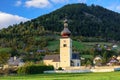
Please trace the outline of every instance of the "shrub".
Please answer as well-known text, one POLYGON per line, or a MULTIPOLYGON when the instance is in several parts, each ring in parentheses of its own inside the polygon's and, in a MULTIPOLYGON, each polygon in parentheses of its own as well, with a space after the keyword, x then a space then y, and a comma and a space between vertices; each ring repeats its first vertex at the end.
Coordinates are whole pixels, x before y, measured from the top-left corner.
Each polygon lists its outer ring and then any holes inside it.
POLYGON ((89 60, 87 60, 86 65, 87 66, 91 66, 92 64, 93 63, 89 60))
POLYGON ((53 66, 39 65, 34 64, 32 65, 26 65, 18 68, 18 69, 17 73, 20 74, 37 74, 42 73, 47 70, 54 70, 54 67, 53 66))
POLYGON ((58 70, 63 70, 62 67, 59 67, 58 70))

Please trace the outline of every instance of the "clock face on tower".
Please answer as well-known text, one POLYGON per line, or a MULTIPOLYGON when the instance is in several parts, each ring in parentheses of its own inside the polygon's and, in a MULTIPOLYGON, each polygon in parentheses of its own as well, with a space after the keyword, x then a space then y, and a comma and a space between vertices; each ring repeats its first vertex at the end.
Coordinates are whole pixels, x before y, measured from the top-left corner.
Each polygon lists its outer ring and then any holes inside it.
POLYGON ((66 40, 63 40, 63 47, 67 47, 66 40))
POLYGON ((64 44, 66 41, 67 40, 64 40, 64 44))

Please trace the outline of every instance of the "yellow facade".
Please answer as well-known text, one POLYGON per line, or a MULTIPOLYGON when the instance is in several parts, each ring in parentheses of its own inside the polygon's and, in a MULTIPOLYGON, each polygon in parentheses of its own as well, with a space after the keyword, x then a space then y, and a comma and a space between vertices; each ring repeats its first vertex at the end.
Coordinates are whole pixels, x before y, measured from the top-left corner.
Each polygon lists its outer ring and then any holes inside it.
POLYGON ((66 68, 64 67, 70 67, 71 65, 72 49, 72 40, 69 38, 61 38, 60 41, 60 67, 66 68))
POLYGON ((58 69, 60 66, 60 62, 53 62, 53 60, 43 60, 43 62, 47 65, 53 65, 55 69, 58 69))

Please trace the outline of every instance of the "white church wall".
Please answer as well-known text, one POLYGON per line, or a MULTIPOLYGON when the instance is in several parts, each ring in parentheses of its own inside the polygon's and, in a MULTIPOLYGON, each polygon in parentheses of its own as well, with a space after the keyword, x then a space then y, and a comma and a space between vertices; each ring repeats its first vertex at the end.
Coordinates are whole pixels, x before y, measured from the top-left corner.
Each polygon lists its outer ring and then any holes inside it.
POLYGON ((73 63, 74 63, 73 66, 81 66, 80 60, 78 59, 72 59, 73 63))

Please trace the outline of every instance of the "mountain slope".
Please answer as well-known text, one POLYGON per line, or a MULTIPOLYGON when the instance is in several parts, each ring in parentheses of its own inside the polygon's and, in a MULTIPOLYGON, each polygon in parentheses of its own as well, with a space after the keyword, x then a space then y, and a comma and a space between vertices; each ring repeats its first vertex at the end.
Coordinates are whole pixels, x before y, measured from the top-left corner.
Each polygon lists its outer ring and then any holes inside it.
POLYGON ((120 40, 119 33, 120 35, 120 24, 119 26, 120 20, 120 14, 114 12, 106 9, 102 7, 95 5, 87 6, 86 4, 82 4, 78 3, 80 4, 70 4, 63 7, 55 11, 45 15, 41 16, 37 18, 33 19, 30 21, 23 23, 22 22, 18 25, 9 26, 9 28, 1 30, 0 33, 1 37, 8 36, 10 36, 15 37, 19 35, 19 36, 28 35, 39 35, 47 30, 47 31, 54 32, 60 32, 63 28, 63 21, 65 16, 67 16, 69 20, 69 29, 71 30, 72 34, 78 36, 93 37, 97 37, 104 38, 108 40, 111 39, 120 40))
POLYGON ((106 9, 102 7, 94 5, 88 6, 85 4, 69 4, 55 11, 45 15, 39 17, 27 22, 18 24, 18 25, 9 26, 8 28, 0 30, 0 48, 11 48, 15 49, 24 50, 25 52, 29 52, 38 50, 39 49, 43 49, 47 46, 49 45, 49 41, 54 41, 59 39, 60 33, 62 31, 63 27, 63 21, 66 15, 68 17, 69 23, 69 28, 72 33, 72 35, 75 35, 71 38, 74 40, 78 40, 79 39, 83 41, 87 41, 87 39, 94 41, 95 41, 99 40, 97 38, 103 39, 107 41, 110 40, 120 40, 120 35, 119 37, 120 31, 120 14, 106 9), (83 39, 85 40, 82 40, 83 39))
POLYGON ((67 16, 69 20, 69 28, 71 31, 73 35, 83 36, 90 37, 101 37, 107 39, 112 39, 119 40, 120 38, 120 37, 118 37, 120 33, 120 24, 119 26, 120 20, 120 14, 114 12, 106 9, 102 7, 93 5, 89 6, 88 6, 85 4, 70 4, 72 5, 67 5, 51 13, 40 17, 33 20, 32 20, 33 22, 40 21, 39 23, 44 26, 45 29, 47 30, 60 32, 63 28, 63 22, 62 22, 65 16, 67 15, 67 16))

